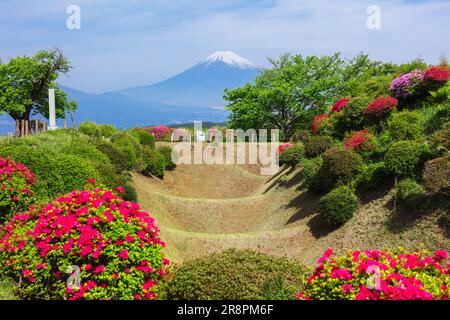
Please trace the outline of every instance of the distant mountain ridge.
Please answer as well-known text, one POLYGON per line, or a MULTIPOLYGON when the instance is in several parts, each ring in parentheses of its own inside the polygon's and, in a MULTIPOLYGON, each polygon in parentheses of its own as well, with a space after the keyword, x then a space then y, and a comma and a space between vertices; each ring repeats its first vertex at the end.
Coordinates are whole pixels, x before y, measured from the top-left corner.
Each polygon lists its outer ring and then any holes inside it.
MULTIPOLYGON (((187 70, 167 79, 152 85, 131 88, 99 94, 89 93, 67 87, 61 86, 71 99, 75 99, 78 103, 78 108, 74 114, 76 122, 89 121, 112 124, 120 128, 161 124, 174 125, 182 123, 190 123, 197 120, 219 123, 226 122, 229 112, 224 109, 223 93, 225 89, 232 89, 253 81, 260 71, 252 62, 230 51, 217 51, 187 70)), ((8 116, 0 114, 0 133, 10 132, 12 124, 8 116)))
POLYGON ((225 89, 232 89, 242 85, 253 80, 260 71, 252 62, 230 51, 218 51, 209 56, 201 62, 183 72, 158 83, 152 85, 130 88, 118 91, 117 92, 130 99, 140 101, 158 101, 164 103, 178 105, 192 105, 200 107, 223 107, 223 95, 225 89))

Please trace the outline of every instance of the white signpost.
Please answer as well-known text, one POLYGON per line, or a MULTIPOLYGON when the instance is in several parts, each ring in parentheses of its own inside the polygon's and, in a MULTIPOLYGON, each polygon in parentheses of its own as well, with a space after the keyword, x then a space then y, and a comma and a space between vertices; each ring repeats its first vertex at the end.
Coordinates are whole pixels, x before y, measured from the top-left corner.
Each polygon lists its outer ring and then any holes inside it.
POLYGON ((48 129, 51 130, 57 129, 56 123, 56 119, 55 100, 55 89, 51 89, 53 88, 49 89, 49 125, 48 129))
POLYGON ((196 141, 199 142, 204 142, 206 140, 205 133, 201 131, 196 131, 196 141))

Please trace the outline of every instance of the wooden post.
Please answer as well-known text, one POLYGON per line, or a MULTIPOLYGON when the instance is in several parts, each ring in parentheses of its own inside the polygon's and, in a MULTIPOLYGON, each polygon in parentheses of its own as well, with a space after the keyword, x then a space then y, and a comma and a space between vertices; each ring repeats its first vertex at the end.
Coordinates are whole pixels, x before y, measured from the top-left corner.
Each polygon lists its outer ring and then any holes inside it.
POLYGON ((64 119, 64 129, 68 128, 67 127, 67 121, 65 117, 64 119))
POLYGON ((24 135, 25 125, 25 120, 21 120, 21 137, 25 136, 24 135))
POLYGON ((19 137, 20 133, 20 120, 16 120, 16 125, 15 136, 18 137, 19 137))
POLYGON ((37 119, 35 120, 34 121, 34 129, 35 127, 34 132, 35 134, 39 132, 39 123, 37 119))
POLYGON ((45 120, 43 123, 43 130, 44 132, 47 131, 47 126, 45 120))
POLYGON ((29 121, 27 120, 25 120, 25 135, 28 136, 29 134, 29 121))

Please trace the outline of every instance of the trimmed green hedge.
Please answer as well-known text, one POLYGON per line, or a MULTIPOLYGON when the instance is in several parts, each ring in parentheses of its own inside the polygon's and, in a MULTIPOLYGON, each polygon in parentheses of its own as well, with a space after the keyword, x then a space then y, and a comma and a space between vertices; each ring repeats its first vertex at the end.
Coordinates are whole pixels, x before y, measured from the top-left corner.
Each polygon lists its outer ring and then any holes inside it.
POLYGON ((415 141, 400 141, 391 145, 387 151, 384 160, 386 169, 393 174, 398 177, 408 176, 415 177, 419 176, 423 164, 431 155, 431 153, 428 146, 415 141))
POLYGON ((175 300, 215 300, 219 299, 230 300, 277 299, 291 299, 295 297, 295 292, 301 288, 305 274, 305 268, 292 260, 285 257, 275 257, 254 251, 230 249, 223 252, 210 255, 183 263, 179 269, 175 271, 172 279, 169 283, 167 289, 167 298, 175 300), (280 278, 285 281, 280 286, 275 285, 280 278))
POLYGON ((332 225, 339 226, 343 224, 352 218, 354 213, 358 207, 358 198, 349 187, 344 186, 339 188, 335 189, 326 195, 321 198, 319 202, 319 211, 326 221, 332 225))

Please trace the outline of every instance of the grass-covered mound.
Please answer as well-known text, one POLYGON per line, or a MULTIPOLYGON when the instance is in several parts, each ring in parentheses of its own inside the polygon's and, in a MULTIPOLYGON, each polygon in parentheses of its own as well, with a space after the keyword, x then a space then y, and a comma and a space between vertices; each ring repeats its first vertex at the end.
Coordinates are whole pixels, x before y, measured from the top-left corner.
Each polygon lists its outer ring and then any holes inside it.
POLYGON ((295 287, 301 285, 305 270, 301 265, 285 257, 275 257, 254 251, 230 249, 226 251, 186 262, 176 270, 167 288, 167 299, 204 299, 208 300, 213 299, 239 300, 252 299, 288 299, 294 297, 295 287))
POLYGON ((159 230, 153 217, 141 210, 138 204, 125 201, 113 191, 98 188, 90 190, 73 191, 44 206, 38 205, 33 207, 27 212, 15 215, 0 231, 0 277, 8 277, 18 284, 17 291, 20 297, 31 299, 157 299, 165 280, 165 268, 168 263, 162 252, 164 245, 158 234, 159 230), (72 274, 75 278, 74 282, 67 283, 67 278, 72 274))

